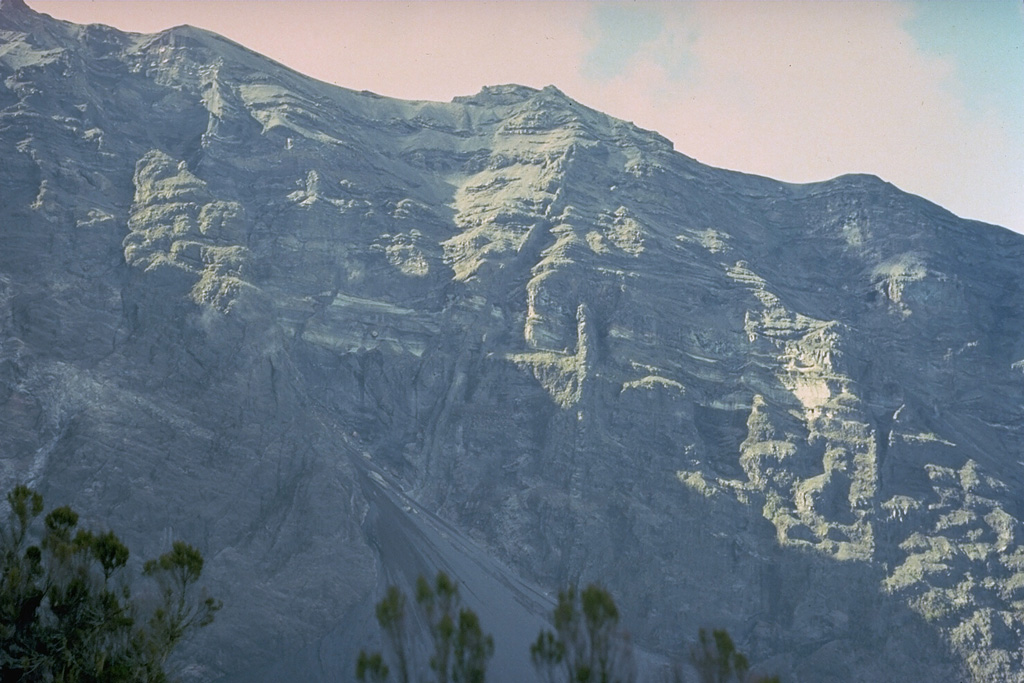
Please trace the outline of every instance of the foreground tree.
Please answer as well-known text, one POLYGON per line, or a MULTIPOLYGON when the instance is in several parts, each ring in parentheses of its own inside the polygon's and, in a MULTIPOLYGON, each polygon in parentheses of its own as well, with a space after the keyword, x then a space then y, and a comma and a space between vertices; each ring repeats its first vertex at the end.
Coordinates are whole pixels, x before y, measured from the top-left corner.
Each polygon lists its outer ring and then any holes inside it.
POLYGON ((710 634, 703 628, 699 630, 698 641, 691 650, 690 662, 697 671, 700 683, 779 683, 779 678, 775 676, 767 678, 749 675, 749 663, 745 655, 739 652, 727 631, 723 629, 714 629, 710 634))
MULTIPOLYGON (((472 610, 462 607, 457 586, 447 574, 439 572, 433 583, 421 576, 417 580, 415 600, 415 617, 408 609, 406 597, 396 586, 390 586, 376 609, 376 614, 398 683, 408 683, 423 680, 415 675, 428 668, 435 683, 484 683, 487 663, 493 654, 493 639, 482 631, 478 617, 472 610), (412 622, 415 618, 427 625, 429 656, 426 667, 418 666, 412 622)), ((361 651, 357 661, 356 680, 382 683, 388 680, 392 669, 381 652, 369 653, 361 651)))
POLYGON ((611 595, 602 587, 592 584, 580 591, 573 587, 559 593, 558 602, 552 614, 553 630, 542 630, 531 649, 531 658, 536 669, 550 682, 563 681, 567 683, 631 683, 635 678, 631 650, 628 641, 618 628, 619 614, 611 595))
POLYGON ((135 681, 145 683, 166 681, 165 663, 169 655, 191 632, 210 623, 221 603, 198 592, 196 586, 204 564, 201 554, 186 543, 175 541, 171 551, 145 564, 144 572, 160 589, 156 604, 148 605, 134 598, 125 571, 130 551, 112 531, 98 533, 78 527, 79 515, 67 506, 53 509, 38 523, 44 507, 41 495, 26 486, 18 486, 7 495, 10 516, 0 531, 0 681, 48 681, 76 683, 135 681))

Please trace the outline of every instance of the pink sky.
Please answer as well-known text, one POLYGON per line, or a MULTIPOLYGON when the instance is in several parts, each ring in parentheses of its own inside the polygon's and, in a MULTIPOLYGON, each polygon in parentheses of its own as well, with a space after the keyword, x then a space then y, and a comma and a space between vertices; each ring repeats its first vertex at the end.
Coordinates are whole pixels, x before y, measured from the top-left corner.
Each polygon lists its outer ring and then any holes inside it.
POLYGON ((1024 12, 1010 10, 1009 19, 984 17, 966 5, 951 6, 950 20, 917 21, 928 6, 911 2, 724 2, 700 3, 484 2, 344 2, 289 0, 162 0, 155 2, 112 0, 27 0, 35 9, 78 23, 98 22, 147 33, 186 23, 216 31, 307 74, 335 84, 401 98, 443 100, 478 91, 483 85, 514 82, 539 87, 552 83, 584 104, 658 131, 675 142, 677 149, 706 163, 798 182, 820 180, 850 172, 872 173, 967 217, 1000 224, 1024 232, 1024 82, 1016 71, 982 73, 965 58, 987 47, 993 64, 1024 63, 1024 12), (977 19, 977 35, 1003 37, 1002 44, 985 38, 973 45, 964 21, 977 19), (989 90, 1010 89, 1008 99, 977 90, 984 84, 989 90), (1012 95, 1020 87, 1020 112, 1012 95))

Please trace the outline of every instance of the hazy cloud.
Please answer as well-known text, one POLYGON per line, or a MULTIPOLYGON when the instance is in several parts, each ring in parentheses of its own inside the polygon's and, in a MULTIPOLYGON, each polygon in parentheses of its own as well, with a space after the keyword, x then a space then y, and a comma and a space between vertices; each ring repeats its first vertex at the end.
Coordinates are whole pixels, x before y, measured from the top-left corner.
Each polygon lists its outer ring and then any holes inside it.
MULTIPOLYGON (((692 5, 664 4, 655 6, 661 15, 661 31, 633 51, 627 67, 605 80, 585 79, 570 87, 569 93, 675 140, 677 149, 706 162, 798 182, 818 180, 850 172, 871 172, 963 215, 1024 229, 1024 136, 1017 129, 1024 116, 1007 117, 991 107, 980 109, 951 87, 965 68, 977 73, 987 65, 992 83, 1013 90, 1012 67, 1002 66, 997 74, 991 67, 1012 57, 1006 40, 993 43, 961 64, 956 55, 983 38, 953 34, 954 47, 939 51, 940 39, 927 50, 908 28, 921 18, 916 6, 905 3, 716 2, 692 5), (665 57, 684 53, 684 69, 673 69, 665 57)), ((1001 29, 1010 38, 1024 37, 1024 22, 1001 29)), ((965 92, 985 87, 977 78, 965 92)), ((1024 106, 1024 97, 1010 98, 1016 106, 1024 106)), ((969 14, 967 6, 956 11, 969 14)))
POLYGON ((648 43, 655 39, 662 30, 661 16, 655 8, 643 6, 616 4, 597 5, 592 11, 585 25, 584 34, 591 44, 582 61, 581 75, 592 80, 604 80, 618 76, 628 68, 633 57, 648 43))
POLYGON ((903 25, 923 52, 952 61, 954 72, 946 84, 962 100, 969 110, 982 111, 993 108, 1024 126, 1024 4, 1017 0, 991 0, 971 3, 930 0, 926 2, 919 0, 913 3, 913 13, 903 25))

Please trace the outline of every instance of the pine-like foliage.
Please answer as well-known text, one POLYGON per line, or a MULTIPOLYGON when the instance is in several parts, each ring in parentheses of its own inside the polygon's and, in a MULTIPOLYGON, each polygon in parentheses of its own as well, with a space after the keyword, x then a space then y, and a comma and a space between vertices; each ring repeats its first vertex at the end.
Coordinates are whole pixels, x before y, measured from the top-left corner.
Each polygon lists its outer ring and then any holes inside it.
POLYGON ((0 529, 0 683, 44 681, 60 683, 154 683, 166 681, 165 660, 189 633, 211 622, 221 603, 196 591, 203 564, 201 553, 185 543, 176 540, 171 551, 145 564, 144 574, 159 586, 159 597, 151 605, 133 596, 127 570, 129 550, 112 531, 96 532, 78 527, 79 515, 69 507, 56 507, 41 520, 44 502, 38 493, 22 484, 8 493, 9 517, 0 529))
POLYGON ((592 583, 581 591, 573 587, 559 593, 558 602, 552 614, 553 630, 542 630, 530 651, 534 667, 551 683, 563 681, 567 683, 630 683, 636 679, 629 642, 618 629, 619 612, 609 592, 592 583))
POLYGON ((462 606, 457 584, 444 572, 439 572, 432 583, 421 575, 417 580, 414 606, 415 615, 410 612, 405 594, 395 586, 390 586, 377 606, 376 615, 391 662, 389 667, 384 654, 360 652, 356 669, 357 680, 378 683, 388 681, 392 670, 398 683, 429 681, 433 683, 484 683, 488 661, 494 653, 493 637, 484 633, 475 612, 462 606), (418 655, 424 650, 416 645, 424 640, 413 629, 413 622, 426 624, 427 655, 424 663, 418 655), (429 678, 422 677, 429 671, 429 678))

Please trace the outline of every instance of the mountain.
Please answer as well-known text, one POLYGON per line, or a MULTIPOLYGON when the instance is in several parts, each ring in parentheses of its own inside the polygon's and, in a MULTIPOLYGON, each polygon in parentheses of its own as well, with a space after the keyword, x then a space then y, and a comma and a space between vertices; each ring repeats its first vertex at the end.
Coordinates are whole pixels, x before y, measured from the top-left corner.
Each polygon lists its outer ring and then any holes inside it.
POLYGON ((552 87, 498 86, 446 103, 400 101, 316 82, 212 33, 185 26, 147 36, 57 21, 14 0, 0 2, 0 485, 30 482, 52 503, 71 503, 91 523, 121 531, 141 562, 180 536, 204 551, 209 585, 226 606, 179 660, 187 681, 347 680, 355 651, 374 642, 372 607, 385 585, 443 568, 453 573, 497 642, 493 681, 532 681, 527 649, 559 589, 575 579, 607 584, 648 666, 685 649, 699 625, 725 625, 754 661, 792 681, 1024 681, 1024 428, 1024 237, 961 218, 872 176, 853 175, 801 186, 704 166, 658 135, 585 107, 552 87))

